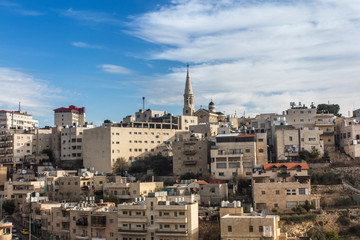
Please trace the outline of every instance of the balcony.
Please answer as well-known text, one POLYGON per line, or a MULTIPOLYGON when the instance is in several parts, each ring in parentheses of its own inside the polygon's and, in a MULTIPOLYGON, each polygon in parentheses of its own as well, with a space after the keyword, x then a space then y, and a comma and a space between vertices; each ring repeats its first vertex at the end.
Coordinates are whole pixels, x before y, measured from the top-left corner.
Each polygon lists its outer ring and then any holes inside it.
POLYGON ((76 221, 76 226, 88 226, 88 222, 86 218, 81 218, 76 221))
POLYGON ((77 234, 76 239, 89 239, 89 236, 85 235, 78 235, 77 234))
POLYGON ((60 217, 58 218, 60 222, 70 222, 70 217, 60 217))
POLYGON ((184 150, 183 153, 185 155, 195 155, 196 154, 196 150, 184 150))
POLYGON ((160 223, 164 224, 168 224, 170 223, 177 224, 186 224, 187 222, 187 217, 183 216, 182 217, 164 216, 156 216, 155 218, 157 223, 162 224, 160 223))
POLYGON ((280 177, 285 178, 286 177, 290 177, 290 172, 278 172, 277 176, 280 177))
POLYGON ((96 228, 105 228, 106 226, 106 216, 91 216, 91 227, 96 228))
POLYGON ((147 229, 124 229, 122 228, 118 230, 118 232, 123 234, 130 235, 146 235, 147 233, 147 229))
POLYGON ((184 230, 186 231, 170 230, 168 230, 156 229, 155 232, 158 236, 167 236, 180 237, 184 237, 188 235, 188 231, 184 230))
POLYGON ((197 161, 193 160, 185 160, 184 163, 184 165, 196 165, 197 161))

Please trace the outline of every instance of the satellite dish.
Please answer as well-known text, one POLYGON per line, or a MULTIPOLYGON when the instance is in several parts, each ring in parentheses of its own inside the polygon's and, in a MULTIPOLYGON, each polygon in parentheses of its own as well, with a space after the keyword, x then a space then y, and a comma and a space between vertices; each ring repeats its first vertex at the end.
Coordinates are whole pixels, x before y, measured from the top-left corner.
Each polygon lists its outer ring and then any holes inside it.
POLYGON ((262 217, 266 217, 269 213, 270 212, 266 209, 264 209, 263 211, 262 209, 261 215, 262 217))

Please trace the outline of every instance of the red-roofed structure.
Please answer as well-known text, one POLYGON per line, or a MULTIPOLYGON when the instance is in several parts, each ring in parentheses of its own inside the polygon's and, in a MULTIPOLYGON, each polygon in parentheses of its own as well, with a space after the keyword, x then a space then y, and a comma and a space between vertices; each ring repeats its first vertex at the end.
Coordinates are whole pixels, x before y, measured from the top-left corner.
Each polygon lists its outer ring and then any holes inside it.
POLYGON ((273 163, 269 164, 264 164, 264 170, 272 170, 274 168, 281 168, 286 167, 288 171, 289 170, 296 170, 296 168, 300 166, 302 170, 309 170, 309 167, 307 163, 273 163))
POLYGON ((200 185, 202 185, 209 184, 207 182, 203 180, 198 180, 200 181, 194 181, 200 185))
POLYGON ((78 113, 80 114, 85 113, 85 107, 79 108, 73 105, 71 105, 67 108, 63 107, 55 109, 53 110, 56 112, 71 112, 78 113))

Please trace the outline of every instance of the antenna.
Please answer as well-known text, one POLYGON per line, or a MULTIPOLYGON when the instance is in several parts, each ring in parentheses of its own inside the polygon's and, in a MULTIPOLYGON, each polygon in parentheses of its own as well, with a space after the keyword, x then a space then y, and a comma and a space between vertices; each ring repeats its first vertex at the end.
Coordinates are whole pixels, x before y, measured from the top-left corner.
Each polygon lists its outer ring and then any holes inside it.
POLYGON ((145 97, 142 97, 143 103, 143 111, 145 111, 145 97))
POLYGON ((19 112, 21 112, 21 101, 19 101, 19 112))

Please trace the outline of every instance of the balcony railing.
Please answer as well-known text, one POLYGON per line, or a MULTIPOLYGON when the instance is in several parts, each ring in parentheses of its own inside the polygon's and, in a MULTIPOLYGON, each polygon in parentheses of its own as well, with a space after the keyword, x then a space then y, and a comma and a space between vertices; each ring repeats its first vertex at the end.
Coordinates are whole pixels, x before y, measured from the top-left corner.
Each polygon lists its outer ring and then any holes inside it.
POLYGON ((196 154, 196 150, 184 150, 183 154, 184 153, 186 155, 192 155, 196 154))
POLYGON ((184 165, 196 165, 197 161, 193 160, 185 160, 184 163, 184 165))
POLYGON ((290 177, 290 172, 279 172, 278 175, 278 177, 290 177))

